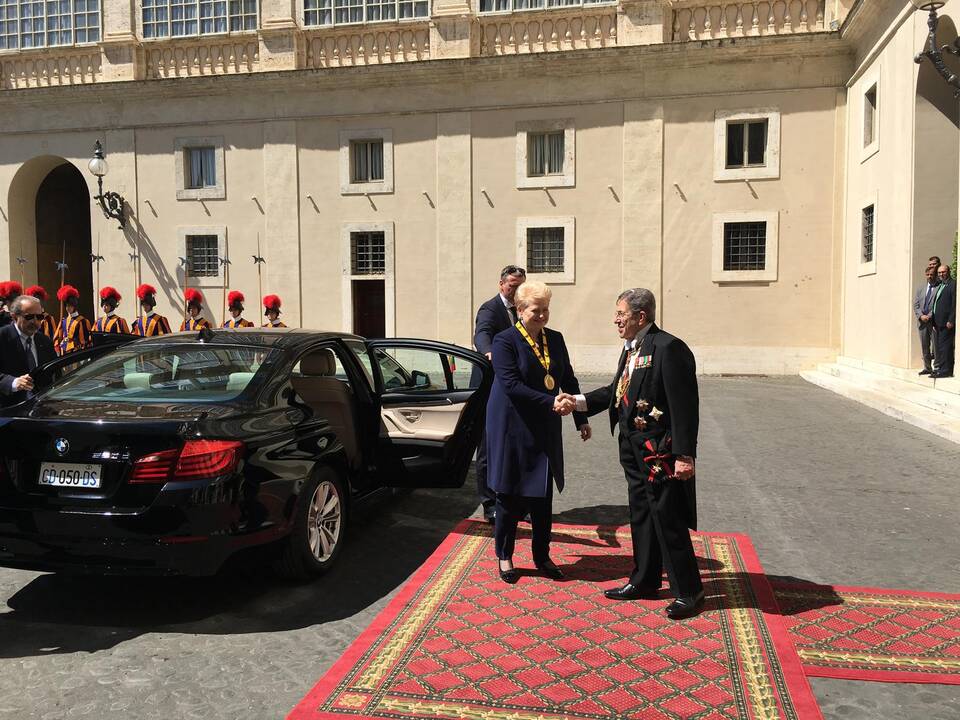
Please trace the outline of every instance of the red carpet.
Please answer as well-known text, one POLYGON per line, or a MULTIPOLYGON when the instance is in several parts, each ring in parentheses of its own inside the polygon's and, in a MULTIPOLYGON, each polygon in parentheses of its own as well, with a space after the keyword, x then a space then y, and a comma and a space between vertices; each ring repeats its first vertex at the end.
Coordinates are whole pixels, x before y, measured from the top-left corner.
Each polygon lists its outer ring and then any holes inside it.
POLYGON ((812 676, 893 682, 960 684, 960 595, 953 595, 857 587, 837 587, 774 581, 772 585, 786 626, 794 641, 806 674, 812 676))
MULTIPOLYGON (((290 715, 290 720, 401 718, 438 718, 480 720, 558 720, 562 718, 641 718, 645 720, 797 719, 812 720, 822 718, 748 537, 708 533, 694 538, 708 594, 707 609, 694 619, 672 622, 662 614, 668 600, 623 602, 605 600, 600 590, 620 584, 631 566, 629 529, 555 526, 552 555, 569 579, 556 583, 528 573, 510 587, 497 578, 489 525, 465 520, 445 541, 290 715)), ((529 537, 521 533, 515 560, 519 568, 530 568, 529 537)))

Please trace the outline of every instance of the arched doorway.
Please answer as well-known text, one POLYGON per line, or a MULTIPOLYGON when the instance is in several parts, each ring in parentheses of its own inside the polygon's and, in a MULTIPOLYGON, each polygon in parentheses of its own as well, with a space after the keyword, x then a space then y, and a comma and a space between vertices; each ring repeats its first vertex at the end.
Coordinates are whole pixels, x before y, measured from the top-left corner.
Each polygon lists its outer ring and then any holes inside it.
POLYGON ((65 274, 66 282, 77 287, 81 296, 80 311, 89 318, 96 317, 91 252, 90 192, 80 170, 62 157, 42 156, 30 160, 21 167, 11 184, 8 199, 10 211, 10 264, 12 277, 19 280, 20 266, 16 258, 24 257, 23 276, 25 286, 36 282, 45 287, 51 296, 45 309, 58 317, 59 305, 54 296, 62 281, 56 263, 62 261, 68 266, 65 274))

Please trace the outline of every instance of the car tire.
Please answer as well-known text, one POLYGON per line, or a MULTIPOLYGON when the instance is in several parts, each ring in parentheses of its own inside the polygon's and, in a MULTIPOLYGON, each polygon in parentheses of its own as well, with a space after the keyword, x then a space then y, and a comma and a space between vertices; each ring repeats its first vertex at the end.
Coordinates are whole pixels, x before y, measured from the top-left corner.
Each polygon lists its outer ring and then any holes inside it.
POLYGON ((284 541, 273 568, 283 578, 298 580, 308 580, 322 575, 334 564, 344 543, 347 523, 345 483, 337 472, 328 466, 314 472, 306 482, 300 494, 292 532, 284 541))

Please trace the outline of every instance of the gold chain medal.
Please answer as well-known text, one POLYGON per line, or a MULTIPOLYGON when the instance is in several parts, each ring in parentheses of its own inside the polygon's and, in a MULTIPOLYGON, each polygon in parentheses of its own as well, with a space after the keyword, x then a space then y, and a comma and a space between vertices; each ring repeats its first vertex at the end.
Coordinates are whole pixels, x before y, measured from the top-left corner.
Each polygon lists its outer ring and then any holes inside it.
POLYGON ((544 379, 544 384, 547 390, 553 390, 556 385, 555 379, 550 374, 550 358, 546 332, 545 327, 542 332, 543 342, 543 352, 542 356, 535 342, 519 320, 515 326, 528 343, 533 351, 539 362, 546 372, 544 379))

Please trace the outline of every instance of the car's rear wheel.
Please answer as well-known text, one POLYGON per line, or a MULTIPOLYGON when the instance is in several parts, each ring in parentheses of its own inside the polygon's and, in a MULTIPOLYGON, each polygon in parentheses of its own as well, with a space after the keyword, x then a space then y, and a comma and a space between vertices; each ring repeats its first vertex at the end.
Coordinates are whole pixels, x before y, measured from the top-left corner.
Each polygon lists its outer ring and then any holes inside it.
POLYGON ((302 489, 292 533, 285 541, 275 566, 281 576, 293 579, 308 579, 323 574, 332 566, 340 552, 345 537, 346 525, 346 504, 345 483, 334 469, 327 467, 316 471, 302 489))

